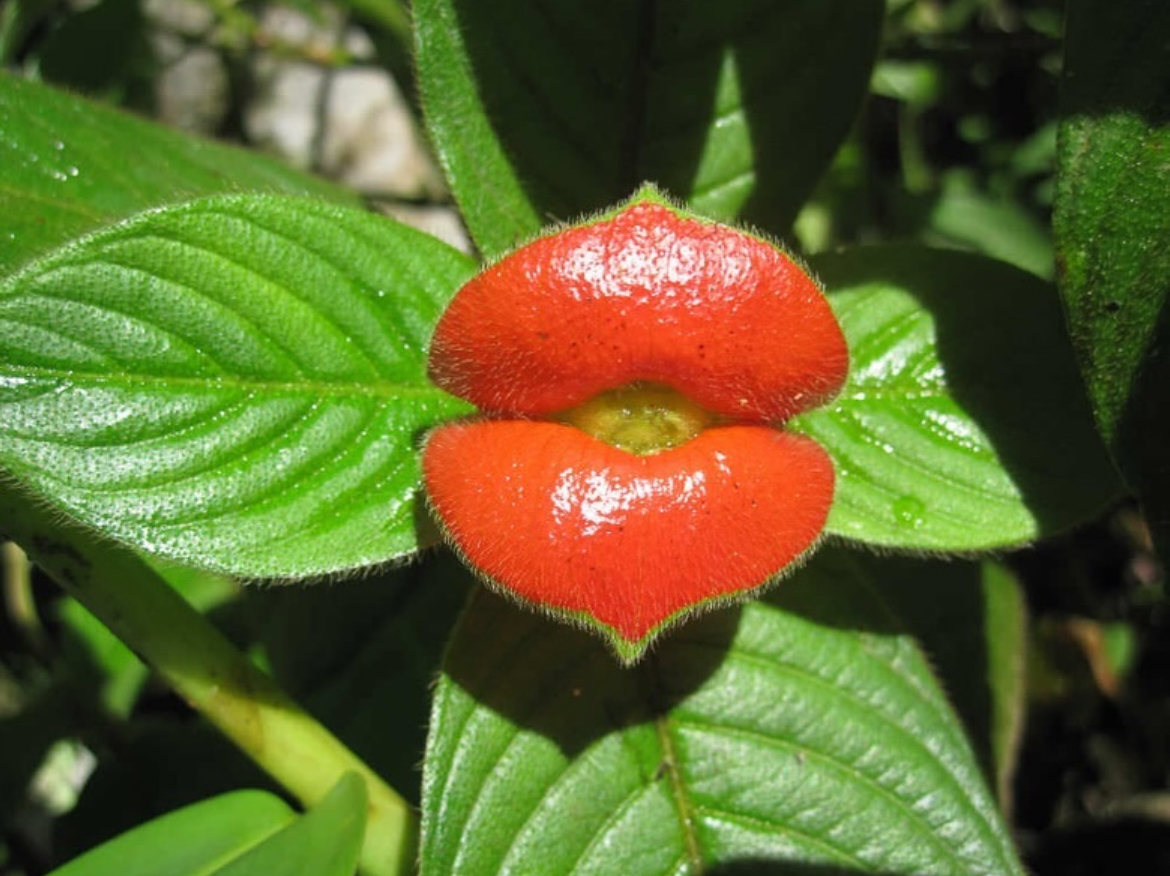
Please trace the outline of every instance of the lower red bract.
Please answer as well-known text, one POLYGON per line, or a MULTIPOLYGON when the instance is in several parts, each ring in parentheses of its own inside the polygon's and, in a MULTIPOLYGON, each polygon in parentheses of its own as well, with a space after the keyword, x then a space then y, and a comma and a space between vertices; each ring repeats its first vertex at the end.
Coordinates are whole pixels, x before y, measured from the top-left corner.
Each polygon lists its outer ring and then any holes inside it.
POLYGON ((710 428, 680 447, 640 457, 602 443, 575 428, 551 422, 504 420, 467 422, 440 427, 429 437, 422 460, 428 495, 449 536, 471 565, 521 599, 610 627, 634 654, 640 642, 687 609, 757 588, 806 552, 821 533, 832 501, 835 473, 826 452, 810 439, 765 426, 735 425, 710 428))

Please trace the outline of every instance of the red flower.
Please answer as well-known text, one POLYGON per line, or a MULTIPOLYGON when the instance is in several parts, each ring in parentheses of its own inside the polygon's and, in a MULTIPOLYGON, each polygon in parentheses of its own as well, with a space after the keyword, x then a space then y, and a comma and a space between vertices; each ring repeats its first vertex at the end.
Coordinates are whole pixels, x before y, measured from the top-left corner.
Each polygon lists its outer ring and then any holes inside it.
POLYGON ((737 230, 680 214, 650 191, 615 213, 538 239, 480 273, 459 291, 437 326, 429 365, 436 384, 478 405, 484 416, 434 429, 426 443, 422 465, 430 502, 449 539, 470 565, 505 592, 555 614, 582 620, 607 635, 623 660, 635 660, 664 626, 697 607, 744 598, 773 579, 814 545, 825 523, 834 490, 833 463, 813 440, 779 429, 788 417, 828 402, 842 387, 849 363, 845 341, 825 298, 805 270, 772 244, 737 230))

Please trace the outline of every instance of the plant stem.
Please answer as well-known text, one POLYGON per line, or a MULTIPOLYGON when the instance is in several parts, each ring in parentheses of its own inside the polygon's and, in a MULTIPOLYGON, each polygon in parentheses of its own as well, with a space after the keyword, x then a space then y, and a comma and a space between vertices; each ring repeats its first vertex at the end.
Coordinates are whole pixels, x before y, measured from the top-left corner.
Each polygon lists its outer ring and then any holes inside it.
POLYGON ((374 22, 397 40, 404 46, 410 46, 412 38, 410 16, 403 3, 398 0, 348 0, 344 4, 359 14, 374 22))
POLYGON ((408 804, 335 737, 293 701, 138 556, 79 528, 62 524, 60 517, 24 495, 0 490, 0 532, 24 548, 31 560, 81 603, 170 684, 175 691, 307 807, 322 799, 347 771, 358 772, 366 782, 368 798, 367 825, 361 859, 362 872, 371 876, 401 876, 412 871, 416 840, 416 816, 408 804))
POLYGON ((32 654, 47 662, 51 651, 45 631, 38 614, 32 591, 29 560, 20 547, 13 542, 2 544, 3 590, 4 604, 9 617, 32 654))

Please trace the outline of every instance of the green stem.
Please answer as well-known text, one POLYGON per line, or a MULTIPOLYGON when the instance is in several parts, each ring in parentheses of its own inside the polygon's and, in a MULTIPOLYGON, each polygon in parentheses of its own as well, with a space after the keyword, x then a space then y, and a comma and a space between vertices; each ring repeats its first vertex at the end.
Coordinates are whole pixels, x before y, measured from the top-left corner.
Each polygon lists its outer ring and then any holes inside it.
POLYGON ((5 607, 11 621, 23 638, 27 647, 38 658, 48 661, 51 651, 45 631, 39 617, 33 595, 29 561, 22 549, 12 541, 2 545, 2 563, 4 576, 2 584, 5 607))
POLYGON ((75 527, 62 525, 60 516, 24 496, 0 490, 0 531, 25 549, 30 559, 80 602, 169 683, 176 692, 308 808, 323 798, 347 771, 357 772, 365 779, 369 803, 361 866, 367 876, 397 876, 413 871, 417 818, 408 804, 324 727, 306 713, 143 561, 129 551, 75 527))
POLYGON ((357 13, 374 22, 406 47, 411 46, 412 34, 410 16, 404 4, 398 0, 348 0, 347 5, 357 13))

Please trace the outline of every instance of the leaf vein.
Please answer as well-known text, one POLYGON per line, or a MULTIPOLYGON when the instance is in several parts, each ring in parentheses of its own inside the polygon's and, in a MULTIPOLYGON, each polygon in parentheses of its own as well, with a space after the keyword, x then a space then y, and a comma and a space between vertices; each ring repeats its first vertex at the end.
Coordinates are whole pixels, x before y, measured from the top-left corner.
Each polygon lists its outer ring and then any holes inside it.
MULTIPOLYGON (((920 825, 929 843, 933 845, 948 859, 958 864, 962 861, 959 852, 937 834, 937 826, 931 823, 922 812, 916 809, 911 801, 900 796, 855 764, 847 762, 829 752, 818 749, 806 743, 798 746, 787 740, 767 735, 761 732, 698 719, 689 718, 680 722, 697 732, 719 737, 734 737, 766 749, 781 749, 819 763, 824 767, 842 774, 847 780, 870 789, 878 797, 885 800, 896 810, 901 812, 907 821, 920 825)), ((943 773, 953 784, 958 785, 951 773, 944 769, 943 773)), ((959 801, 966 800, 959 785, 959 801)), ((938 763, 932 755, 928 761, 938 763)), ((909 739, 913 734, 906 734, 909 739)))
POLYGON ((735 812, 725 808, 708 807, 699 804, 696 808, 699 813, 712 820, 726 822, 767 834, 783 834, 797 838, 805 844, 821 851, 828 857, 849 864, 863 872, 870 869, 872 862, 867 862, 841 846, 829 843, 813 834, 796 828, 790 824, 765 820, 750 814, 735 812))

